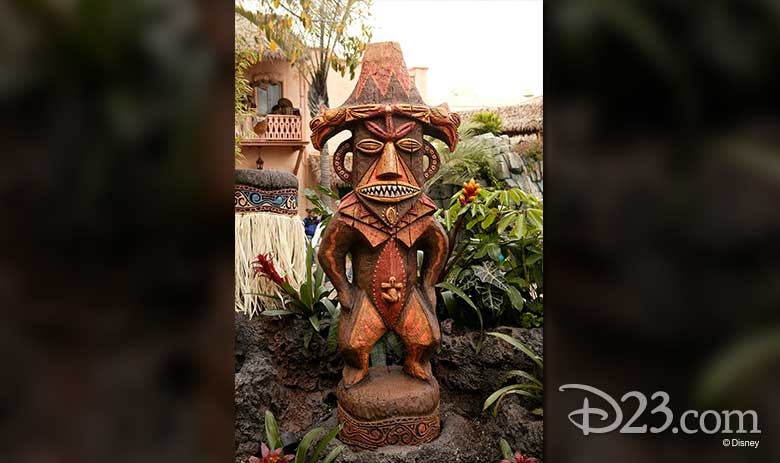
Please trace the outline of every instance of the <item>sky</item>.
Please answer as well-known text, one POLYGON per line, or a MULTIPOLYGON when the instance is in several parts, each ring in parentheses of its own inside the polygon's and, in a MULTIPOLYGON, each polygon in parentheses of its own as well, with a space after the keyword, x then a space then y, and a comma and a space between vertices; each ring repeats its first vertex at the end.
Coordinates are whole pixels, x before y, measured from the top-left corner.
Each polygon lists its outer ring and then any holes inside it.
POLYGON ((543 2, 539 0, 373 0, 372 14, 373 42, 395 41, 400 43, 408 67, 428 67, 428 105, 446 102, 454 109, 515 104, 524 100, 526 94, 541 95, 543 91, 543 2))

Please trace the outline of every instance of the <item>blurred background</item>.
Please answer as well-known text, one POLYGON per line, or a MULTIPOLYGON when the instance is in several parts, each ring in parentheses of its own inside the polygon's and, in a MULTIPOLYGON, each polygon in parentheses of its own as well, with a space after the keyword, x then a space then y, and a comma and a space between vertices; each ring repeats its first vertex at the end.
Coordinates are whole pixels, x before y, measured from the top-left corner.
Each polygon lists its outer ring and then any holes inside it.
POLYGON ((233 143, 232 89, 233 5, 229 2, 169 0, 165 1, 10 1, 0 3, 0 100, 2 107, 0 174, 0 301, 0 353, 4 365, 0 393, 0 462, 224 462, 232 456, 232 166, 218 159, 229 156, 233 143))
MULTIPOLYGON (((776 461, 780 455, 780 407, 778 403, 780 352, 780 156, 777 108, 780 4, 770 1, 650 2, 569 0, 545 4, 545 83, 547 240, 546 244, 546 460, 551 462, 614 461, 758 461, 776 461), (679 434, 641 435, 606 434, 585 436, 569 422, 567 414, 582 407, 584 393, 558 390, 565 383, 585 383, 619 398, 632 389, 649 396, 658 390, 668 391, 677 418, 685 410, 757 410, 762 435, 679 434), (722 448, 723 436, 761 440, 759 449, 722 448)), ((636 424, 661 425, 663 417, 648 413, 658 402, 653 400, 636 424)), ((636 411, 636 400, 624 404, 625 421, 636 411)), ((604 408, 606 404, 591 397, 591 405, 604 408)))

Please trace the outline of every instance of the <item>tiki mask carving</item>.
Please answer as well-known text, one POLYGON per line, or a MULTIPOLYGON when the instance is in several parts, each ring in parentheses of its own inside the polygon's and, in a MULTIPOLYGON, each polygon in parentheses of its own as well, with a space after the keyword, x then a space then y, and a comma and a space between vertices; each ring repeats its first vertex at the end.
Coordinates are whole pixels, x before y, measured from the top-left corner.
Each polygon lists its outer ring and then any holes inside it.
POLYGON ((313 145, 318 149, 333 135, 344 129, 350 130, 353 136, 338 147, 333 156, 334 170, 339 177, 353 185, 355 191, 342 198, 339 208, 323 234, 318 255, 319 262, 337 290, 342 309, 339 330, 339 347, 346 363, 338 392, 340 419, 345 426, 342 436, 345 442, 368 448, 384 445, 398 438, 397 420, 407 420, 415 426, 403 428, 425 431, 403 437, 413 443, 428 442, 438 434, 438 386, 431 372, 430 359, 441 338, 435 309, 436 301, 435 286, 447 260, 448 240, 443 228, 432 216, 437 207, 423 192, 425 182, 440 166, 435 148, 422 137, 427 134, 442 139, 454 150, 460 118, 444 105, 435 108, 425 105, 410 80, 398 45, 393 43, 369 44, 357 85, 349 99, 340 108, 323 110, 311 123, 313 145), (405 345, 407 354, 402 369, 396 373, 377 370, 370 374, 369 355, 373 346, 388 332, 394 332, 405 345), (351 172, 344 167, 344 157, 351 152, 353 156, 351 172), (350 279, 346 271, 346 255, 351 255, 353 271, 350 279), (418 269, 418 251, 424 254, 422 266, 418 269), (397 397, 387 393, 399 387, 402 393, 397 397), (378 404, 379 396, 387 402, 378 404))

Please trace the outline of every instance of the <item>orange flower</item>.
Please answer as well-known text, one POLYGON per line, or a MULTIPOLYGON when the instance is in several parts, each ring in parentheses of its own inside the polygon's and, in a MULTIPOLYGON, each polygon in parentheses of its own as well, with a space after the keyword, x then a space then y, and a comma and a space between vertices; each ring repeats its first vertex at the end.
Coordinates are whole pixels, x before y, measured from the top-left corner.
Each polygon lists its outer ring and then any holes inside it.
POLYGON ((462 194, 465 198, 465 202, 469 203, 473 202, 477 195, 480 188, 480 184, 475 182, 473 178, 468 182, 463 184, 462 194))

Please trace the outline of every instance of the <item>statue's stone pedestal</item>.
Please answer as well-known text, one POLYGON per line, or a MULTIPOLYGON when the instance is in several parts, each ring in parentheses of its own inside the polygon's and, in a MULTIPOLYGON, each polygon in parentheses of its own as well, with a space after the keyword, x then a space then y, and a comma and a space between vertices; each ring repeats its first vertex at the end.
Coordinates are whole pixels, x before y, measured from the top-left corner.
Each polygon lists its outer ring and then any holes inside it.
POLYGON ((440 395, 438 383, 434 379, 429 383, 406 375, 400 366, 370 368, 368 376, 357 384, 349 388, 345 388, 342 380, 337 387, 339 422, 344 425, 338 439, 347 445, 371 450, 388 445, 417 445, 433 441, 440 433, 439 401, 440 395))

